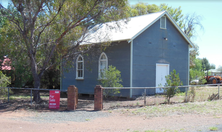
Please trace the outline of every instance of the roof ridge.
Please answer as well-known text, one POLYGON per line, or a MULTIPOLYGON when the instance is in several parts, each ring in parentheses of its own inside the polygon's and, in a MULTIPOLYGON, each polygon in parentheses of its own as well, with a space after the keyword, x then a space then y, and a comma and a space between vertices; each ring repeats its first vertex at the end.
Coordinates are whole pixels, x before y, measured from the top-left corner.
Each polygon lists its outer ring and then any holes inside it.
POLYGON ((130 18, 143 17, 144 16, 153 15, 159 13, 163 12, 162 13, 167 12, 168 11, 163 10, 165 11, 162 11, 151 13, 146 14, 137 16, 129 17, 130 18))

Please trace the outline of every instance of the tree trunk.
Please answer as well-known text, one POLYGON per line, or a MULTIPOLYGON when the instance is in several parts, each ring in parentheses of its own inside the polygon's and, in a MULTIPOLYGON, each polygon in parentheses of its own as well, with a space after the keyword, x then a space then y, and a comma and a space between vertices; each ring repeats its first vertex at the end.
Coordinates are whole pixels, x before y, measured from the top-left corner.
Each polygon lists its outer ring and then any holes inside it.
MULTIPOLYGON (((33 95, 33 101, 36 103, 40 103, 42 100, 40 96, 40 94, 39 90, 34 90, 33 95)), ((34 88, 36 88, 40 89, 40 79, 37 74, 34 78, 34 88)))
MULTIPOLYGON (((34 88, 36 89, 40 89, 40 85, 41 81, 40 83, 41 78, 42 77, 38 75, 36 62, 35 61, 33 56, 33 58, 31 57, 32 62, 31 63, 31 70, 34 81, 34 88)), ((39 103, 40 103, 42 99, 41 100, 39 90, 34 90, 33 93, 33 101, 38 104, 39 103)))

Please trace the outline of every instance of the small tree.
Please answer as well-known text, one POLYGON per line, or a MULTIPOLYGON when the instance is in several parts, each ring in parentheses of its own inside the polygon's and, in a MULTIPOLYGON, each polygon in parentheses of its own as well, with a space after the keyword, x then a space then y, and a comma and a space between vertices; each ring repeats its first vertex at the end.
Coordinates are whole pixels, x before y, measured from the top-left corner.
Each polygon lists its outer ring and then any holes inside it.
MULTIPOLYGON (((104 71, 104 74, 102 74, 102 78, 104 78, 100 80, 101 85, 104 87, 124 87, 119 83, 122 82, 121 76, 121 72, 115 67, 111 65, 110 64, 109 68, 104 71)), ((116 94, 120 93, 120 90, 119 89, 114 89, 110 90, 104 90, 104 93, 102 93, 106 96, 104 97, 111 96, 112 94, 116 94)))
POLYGON ((205 78, 205 74, 204 71, 194 69, 190 69, 189 74, 190 72, 190 81, 192 81, 194 79, 199 79, 199 83, 197 84, 205 84, 207 82, 205 78))
MULTIPOLYGON (((7 87, 11 82, 10 81, 10 77, 8 77, 1 72, 3 71, 0 71, 0 87, 7 87)), ((8 92, 6 90, 1 88, 0 91, 0 96, 3 95, 4 95, 8 92)))
POLYGON ((166 98, 168 102, 169 103, 170 103, 170 99, 176 95, 174 94, 176 94, 181 91, 179 90, 178 86, 180 85, 184 85, 183 84, 179 77, 179 73, 177 74, 175 69, 174 69, 172 73, 171 71, 170 75, 167 75, 166 78, 166 86, 170 88, 165 88, 164 91, 166 94, 166 98))

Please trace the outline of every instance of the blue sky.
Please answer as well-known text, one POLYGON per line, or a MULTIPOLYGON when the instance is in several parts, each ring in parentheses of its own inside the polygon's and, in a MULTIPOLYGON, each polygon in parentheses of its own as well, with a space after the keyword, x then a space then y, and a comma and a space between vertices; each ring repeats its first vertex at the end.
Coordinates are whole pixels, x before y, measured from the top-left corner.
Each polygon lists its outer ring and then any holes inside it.
MULTIPOLYGON (((161 3, 165 3, 175 8, 181 6, 182 11, 183 15, 196 13, 196 15, 198 15, 202 16, 201 24, 203 25, 204 29, 205 30, 197 30, 198 35, 197 35, 195 39, 191 39, 193 40, 191 41, 199 46, 199 54, 198 58, 201 58, 206 57, 209 61, 211 64, 215 64, 217 69, 220 64, 222 67, 222 42, 220 38, 222 39, 222 19, 221 15, 222 11, 222 0, 128 0, 131 5, 135 4, 139 2, 144 2, 144 3, 160 5, 161 3)), ((0 1, 3 5, 7 5, 7 0, 0 0, 0 1)))

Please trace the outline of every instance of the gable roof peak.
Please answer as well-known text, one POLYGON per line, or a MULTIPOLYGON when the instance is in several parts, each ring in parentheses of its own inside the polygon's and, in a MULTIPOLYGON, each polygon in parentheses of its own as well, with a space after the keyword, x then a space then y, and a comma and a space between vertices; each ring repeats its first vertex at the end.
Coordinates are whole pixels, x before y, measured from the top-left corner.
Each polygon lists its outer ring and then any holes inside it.
POLYGON ((97 43, 101 43, 110 41, 114 42, 115 41, 126 41, 130 42, 133 41, 133 40, 147 29, 156 22, 163 16, 166 15, 167 17, 173 24, 181 34, 191 46, 192 47, 193 45, 191 41, 189 39, 169 14, 167 11, 159 11, 161 12, 151 13, 144 15, 132 17, 129 18, 127 22, 126 22, 123 20, 109 22, 99 25, 94 26, 94 28, 92 28, 86 36, 87 36, 81 45, 88 44, 97 43))

